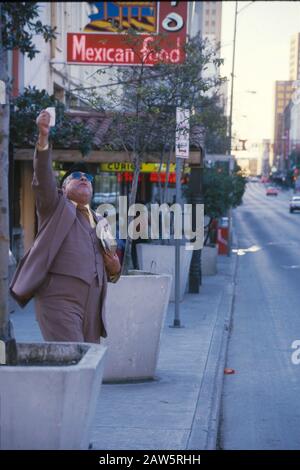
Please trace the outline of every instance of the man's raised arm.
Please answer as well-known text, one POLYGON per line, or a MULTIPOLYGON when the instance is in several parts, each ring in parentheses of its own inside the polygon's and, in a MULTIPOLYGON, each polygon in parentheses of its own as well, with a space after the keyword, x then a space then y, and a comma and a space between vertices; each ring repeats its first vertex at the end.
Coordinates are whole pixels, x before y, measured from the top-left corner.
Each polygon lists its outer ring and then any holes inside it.
POLYGON ((46 111, 42 111, 39 115, 36 121, 39 132, 38 140, 34 154, 33 162, 34 174, 33 176, 32 187, 35 194, 36 204, 39 217, 43 218, 53 212, 58 202, 59 198, 57 190, 55 178, 52 169, 52 162, 51 153, 49 147, 49 133, 50 129, 49 125, 50 121, 50 114, 46 111))

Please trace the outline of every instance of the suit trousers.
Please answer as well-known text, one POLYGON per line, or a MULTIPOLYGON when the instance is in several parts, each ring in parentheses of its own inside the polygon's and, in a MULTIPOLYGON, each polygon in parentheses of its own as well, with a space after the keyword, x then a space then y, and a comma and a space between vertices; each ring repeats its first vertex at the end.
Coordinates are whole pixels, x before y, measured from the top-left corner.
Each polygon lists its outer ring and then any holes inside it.
POLYGON ((100 343, 101 329, 102 323, 100 317, 101 285, 99 288, 98 279, 96 276, 90 285, 78 278, 70 276, 53 273, 48 273, 46 280, 38 291, 35 296, 36 317, 45 341, 87 342, 96 343, 100 343))

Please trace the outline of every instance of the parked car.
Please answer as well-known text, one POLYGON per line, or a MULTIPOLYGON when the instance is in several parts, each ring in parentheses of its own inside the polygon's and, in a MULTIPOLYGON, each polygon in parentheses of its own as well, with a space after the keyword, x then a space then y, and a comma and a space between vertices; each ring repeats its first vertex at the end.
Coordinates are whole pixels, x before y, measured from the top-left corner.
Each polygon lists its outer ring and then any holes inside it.
POLYGON ((293 196, 291 200, 290 199, 289 208, 290 213, 292 213, 296 210, 300 210, 300 196, 293 196))
POLYGON ((278 195, 278 191, 277 188, 270 186, 266 189, 266 196, 276 196, 278 195))

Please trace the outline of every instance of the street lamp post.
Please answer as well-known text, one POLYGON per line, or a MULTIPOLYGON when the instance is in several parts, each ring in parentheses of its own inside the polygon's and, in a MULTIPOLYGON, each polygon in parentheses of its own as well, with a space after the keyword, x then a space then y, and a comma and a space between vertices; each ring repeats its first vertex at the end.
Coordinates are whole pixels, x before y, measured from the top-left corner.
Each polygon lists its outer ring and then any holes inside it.
MULTIPOLYGON (((253 0, 239 10, 238 9, 238 0, 235 3, 235 14, 234 25, 233 48, 232 62, 231 81, 231 89, 230 104, 229 127, 229 133, 228 131, 229 137, 228 147, 229 161, 229 175, 232 171, 232 159, 231 155, 232 147, 232 128, 233 106, 234 79, 235 63, 236 44, 237 22, 237 18, 239 13, 253 3, 253 0)), ((228 257, 231 253, 231 238, 232 216, 232 210, 230 206, 229 213, 229 227, 228 250, 228 257)))
POLYGON ((234 79, 235 58, 236 40, 237 21, 238 9, 238 3, 236 0, 235 5, 235 16, 234 27, 233 48, 232 64, 231 81, 231 88, 230 105, 229 126, 229 156, 231 159, 231 150, 232 144, 231 146, 232 132, 232 121, 233 105, 233 101, 234 79))
MULTIPOLYGON (((231 155, 232 145, 231 146, 232 132, 232 127, 233 107, 233 102, 234 80, 235 60, 236 44, 237 22, 237 18, 239 13, 252 4, 255 1, 252 1, 245 5, 239 10, 238 9, 238 1, 236 1, 235 4, 235 16, 234 25, 233 48, 232 62, 231 81, 231 89, 230 104, 229 127, 229 155, 231 155)), ((257 92, 254 90, 247 90, 247 92, 255 94, 257 92)))

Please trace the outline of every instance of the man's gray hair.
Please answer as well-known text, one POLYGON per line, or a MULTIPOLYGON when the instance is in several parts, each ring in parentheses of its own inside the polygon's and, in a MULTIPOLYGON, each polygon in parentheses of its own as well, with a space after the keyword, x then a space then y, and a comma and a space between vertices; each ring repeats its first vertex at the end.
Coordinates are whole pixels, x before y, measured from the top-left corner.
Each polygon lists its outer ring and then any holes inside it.
POLYGON ((65 188, 68 183, 69 182, 71 178, 70 179, 71 175, 68 175, 68 177, 64 179, 63 183, 62 184, 62 188, 65 188))

